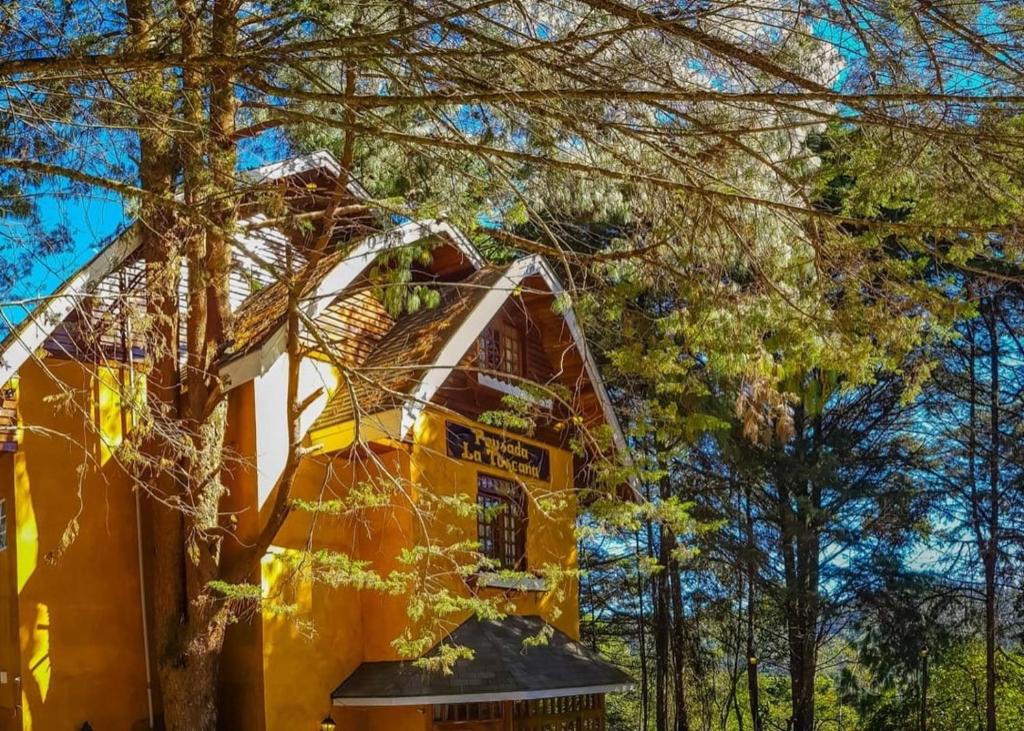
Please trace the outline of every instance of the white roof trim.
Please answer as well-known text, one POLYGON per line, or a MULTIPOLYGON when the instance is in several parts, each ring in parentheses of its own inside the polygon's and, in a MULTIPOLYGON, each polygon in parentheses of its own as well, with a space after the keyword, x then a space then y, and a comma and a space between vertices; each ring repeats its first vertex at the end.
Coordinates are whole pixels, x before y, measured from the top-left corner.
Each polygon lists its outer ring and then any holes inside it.
POLYGON ((387 697, 374 696, 370 697, 333 698, 333 706, 348 706, 371 707, 423 705, 474 702, 492 702, 541 699, 592 694, 630 691, 635 685, 631 683, 557 688, 529 691, 517 691, 486 693, 475 693, 425 696, 387 697))
POLYGON ((63 320, 70 314, 79 300, 126 259, 138 246, 132 226, 121 232, 89 262, 63 284, 8 335, 0 355, 0 385, 6 384, 46 341, 63 320))
MULTIPOLYGON (((133 223, 123 230, 89 262, 65 282, 4 339, 0 353, 0 385, 6 384, 43 344, 73 309, 78 299, 87 293, 99 281, 116 269, 138 246, 133 223)), ((330 152, 323 150, 257 168, 243 174, 262 180, 273 180, 320 168, 335 176, 341 175, 341 165, 330 152)), ((405 225, 411 227, 425 227, 431 231, 423 236, 441 233, 449 236, 477 268, 483 265, 482 258, 463 233, 446 223, 427 221, 405 225)), ((350 180, 348 187, 350 193, 361 199, 369 199, 370 195, 357 181, 350 180)), ((261 363, 260 374, 274 363, 273 356, 261 363)), ((263 346, 278 345, 274 337, 263 346)))
MULTIPOLYGON (((432 236, 447 236, 477 269, 483 266, 484 259, 464 234, 447 222, 431 220, 408 222, 388 231, 365 238, 323 278, 304 306, 304 314, 310 319, 315 319, 330 305, 336 295, 340 295, 382 252, 416 243, 432 236)), ((231 389, 265 373, 286 347, 286 329, 283 323, 268 337, 260 347, 226 363, 219 372, 227 388, 231 389)))
MULTIPOLYGON (((329 175, 339 178, 343 171, 340 162, 329 152, 325 150, 320 150, 311 153, 262 166, 246 172, 245 174, 261 182, 271 181, 323 168, 329 175)), ((356 198, 367 200, 371 197, 367 190, 358 182, 350 177, 347 187, 349 192, 356 198)))
MULTIPOLYGON (((527 277, 537 275, 542 277, 554 297, 568 297, 558 278, 545 259, 539 255, 532 255, 514 262, 456 330, 402 408, 401 435, 408 434, 421 413, 505 302, 527 277)), ((627 451, 626 441, 597 368, 575 316, 570 302, 566 302, 562 315, 583 361, 586 372, 594 388, 606 420, 612 430, 616 449, 627 451)))

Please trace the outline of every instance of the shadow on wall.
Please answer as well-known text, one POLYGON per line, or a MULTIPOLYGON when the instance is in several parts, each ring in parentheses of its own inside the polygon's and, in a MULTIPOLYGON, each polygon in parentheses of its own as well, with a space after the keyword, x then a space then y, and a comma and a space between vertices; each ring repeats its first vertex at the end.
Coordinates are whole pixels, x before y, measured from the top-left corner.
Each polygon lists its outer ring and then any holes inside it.
POLYGON ((19 452, 14 455, 13 492, 17 529, 16 546, 22 718, 24 729, 81 728, 86 721, 98 729, 148 729, 137 551, 135 500, 129 479, 112 455, 122 436, 118 369, 90 368, 68 361, 46 361, 46 370, 75 390, 76 399, 58 408, 44 397, 54 391, 51 379, 36 363, 23 368, 19 405, 26 432, 19 452))

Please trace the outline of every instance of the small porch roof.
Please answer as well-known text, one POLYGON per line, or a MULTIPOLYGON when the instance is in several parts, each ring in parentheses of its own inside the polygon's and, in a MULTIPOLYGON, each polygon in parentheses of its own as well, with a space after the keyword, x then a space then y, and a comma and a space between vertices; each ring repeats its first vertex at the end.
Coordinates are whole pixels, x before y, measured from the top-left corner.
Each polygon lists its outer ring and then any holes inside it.
MULTIPOLYGON (((542 633, 548 625, 538 616, 511 616, 499 621, 471 618, 458 627, 442 644, 464 646, 474 650, 473 659, 456 661, 451 675, 416 668, 411 661, 363 662, 332 694, 333 704, 340 706, 397 706, 535 699, 629 690, 634 682, 625 672, 605 661, 596 653, 554 628, 548 643, 524 646, 524 640, 542 633)), ((438 654, 438 646, 427 657, 438 654)))

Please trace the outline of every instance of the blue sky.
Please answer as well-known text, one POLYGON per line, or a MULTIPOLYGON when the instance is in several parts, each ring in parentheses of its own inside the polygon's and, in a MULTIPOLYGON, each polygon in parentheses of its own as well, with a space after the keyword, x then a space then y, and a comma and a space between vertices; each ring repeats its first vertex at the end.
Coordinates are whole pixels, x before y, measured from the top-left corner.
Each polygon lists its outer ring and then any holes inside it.
MULTIPOLYGON (((51 231, 63 228, 70 244, 58 252, 42 254, 37 250, 36 232, 16 220, 0 219, 0 264, 10 267, 27 255, 33 258, 30 275, 20 279, 0 305, 5 320, 15 324, 25 317, 39 299, 54 292, 64 281, 96 255, 129 220, 130 212, 123 198, 116 193, 94 188, 87 191, 69 189, 66 185, 52 184, 33 190, 42 227, 51 231)), ((249 141, 240 148, 240 166, 245 169, 286 157, 288 153, 286 143, 277 135, 265 135, 256 140, 249 141)))

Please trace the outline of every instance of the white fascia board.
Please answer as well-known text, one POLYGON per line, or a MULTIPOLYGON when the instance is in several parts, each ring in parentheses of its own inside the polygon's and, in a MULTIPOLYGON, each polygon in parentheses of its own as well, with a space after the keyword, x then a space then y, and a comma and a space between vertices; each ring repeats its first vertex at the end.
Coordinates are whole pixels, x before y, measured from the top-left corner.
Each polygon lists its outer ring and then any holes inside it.
POLYGON ((416 389, 403 406, 402 435, 408 434, 422 411, 431 400, 480 334, 512 293, 529 276, 540 275, 545 281, 552 295, 565 299, 562 315, 584 363, 585 369, 598 397, 605 418, 612 430, 616 448, 625 452, 627 444, 598 370, 563 287, 548 263, 542 256, 535 254, 516 261, 455 332, 416 389))
MULTIPOLYGON (((310 319, 316 319, 382 252, 410 245, 432 236, 448 236, 477 269, 484 265, 483 258, 462 233, 448 223, 431 220, 408 222, 388 231, 368 237, 359 243, 351 253, 334 267, 321 281, 304 306, 304 314, 310 319)), ((284 350, 286 342, 286 327, 282 324, 259 348, 227 363, 220 371, 221 379, 229 390, 263 374, 276 362, 278 357, 284 350)))
POLYGON ((562 315, 584 363, 588 375, 597 395, 607 422, 611 428, 615 446, 624 453, 628 452, 625 438, 600 374, 575 315, 571 300, 547 260, 538 256, 540 260, 540 273, 554 296, 563 298, 564 304, 562 315))
MULTIPOLYGON (((255 379, 255 412, 257 485, 258 507, 262 508, 276 485, 284 469, 289 454, 287 410, 288 370, 288 356, 282 353, 268 371, 255 379)), ((329 363, 305 357, 299 364, 297 397, 300 402, 315 396, 299 417, 299 432, 304 435, 324 410, 338 384, 337 374, 329 363)))
MULTIPOLYGON (((321 169, 333 177, 340 177, 343 171, 340 163, 329 151, 319 150, 305 155, 273 163, 251 170, 247 174, 262 182, 276 180, 314 170, 321 169)), ((370 200, 370 193, 357 181, 350 178, 347 184, 348 192, 356 198, 363 200, 370 200)))
POLYGON ((251 170, 247 174, 259 180, 275 180, 313 170, 322 169, 334 176, 340 175, 342 171, 340 163, 331 153, 325 150, 319 150, 307 154, 271 163, 251 170))
POLYGON ((333 705, 340 707, 349 706, 364 707, 407 706, 457 703, 473 703, 527 700, 536 700, 549 698, 620 692, 626 692, 634 688, 634 683, 616 684, 545 689, 541 690, 459 694, 427 696, 385 697, 376 696, 370 697, 334 698, 333 705))
POLYGON ((478 381, 480 385, 523 400, 529 402, 533 403, 545 409, 550 410, 553 406, 553 401, 549 398, 542 398, 528 392, 522 388, 512 383, 495 377, 487 373, 480 372, 477 376, 478 381))
POLYGON ((431 400, 488 324, 526 276, 538 273, 538 256, 530 256, 514 262, 491 289, 484 296, 445 344, 436 359, 403 406, 402 410, 401 435, 408 434, 425 407, 431 400))
POLYGON ((50 297, 26 318, 22 324, 12 330, 0 352, 0 385, 6 384, 46 341, 59 325, 72 311, 80 299, 87 294, 95 285, 119 266, 139 246, 132 226, 120 233, 87 264, 68 280, 50 297))

